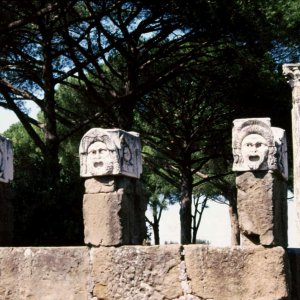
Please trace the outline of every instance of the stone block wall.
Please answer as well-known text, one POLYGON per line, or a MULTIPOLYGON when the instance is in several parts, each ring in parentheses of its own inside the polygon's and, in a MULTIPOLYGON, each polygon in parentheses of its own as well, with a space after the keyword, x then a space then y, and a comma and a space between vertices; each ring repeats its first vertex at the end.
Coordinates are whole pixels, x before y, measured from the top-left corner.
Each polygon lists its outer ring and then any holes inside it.
POLYGON ((76 248, 0 248, 0 299, 3 300, 47 300, 79 300, 88 299, 89 269, 89 252, 87 248, 81 247, 76 248))
POLYGON ((251 248, 216 248, 200 245, 167 245, 163 246, 138 246, 104 247, 94 248, 80 247, 38 248, 0 248, 0 299, 10 300, 50 300, 90 300, 111 299, 134 300, 153 299, 192 300, 196 299, 207 300, 265 300, 288 299, 289 293, 288 262, 285 250, 280 247, 266 249, 260 246, 251 248))

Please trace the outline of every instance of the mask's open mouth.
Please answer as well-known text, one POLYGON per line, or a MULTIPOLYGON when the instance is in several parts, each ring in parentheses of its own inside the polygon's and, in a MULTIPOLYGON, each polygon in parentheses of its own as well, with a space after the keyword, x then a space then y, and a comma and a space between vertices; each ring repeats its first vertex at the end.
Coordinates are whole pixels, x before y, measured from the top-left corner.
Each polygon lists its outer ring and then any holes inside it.
POLYGON ((103 165, 103 162, 95 162, 94 165, 95 168, 100 167, 104 166, 103 165))
POLYGON ((253 162, 259 161, 260 157, 257 155, 253 156, 249 156, 249 160, 253 162))

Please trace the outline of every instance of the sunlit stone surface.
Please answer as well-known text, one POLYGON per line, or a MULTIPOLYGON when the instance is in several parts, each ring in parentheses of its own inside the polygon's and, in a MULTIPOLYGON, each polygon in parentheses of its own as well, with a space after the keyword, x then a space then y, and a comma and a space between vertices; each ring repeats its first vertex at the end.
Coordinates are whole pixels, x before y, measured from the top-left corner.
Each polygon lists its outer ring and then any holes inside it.
POLYGON ((141 146, 139 136, 139 134, 134 132, 128 132, 118 129, 111 129, 93 128, 84 135, 81 141, 79 150, 80 154, 80 176, 85 177, 103 176, 112 175, 122 175, 135 178, 139 178, 142 171, 141 154, 141 146))
POLYGON ((234 125, 232 135, 232 144, 234 161, 233 166, 233 171, 243 171, 266 170, 278 170, 285 179, 288 175, 287 162, 287 151, 285 131, 281 128, 271 127, 270 118, 250 118, 248 119, 237 119, 233 121, 234 125))
POLYGON ((287 148, 285 132, 282 128, 271 127, 270 118, 260 118, 252 119, 240 119, 234 120, 234 124, 232 141, 234 161, 233 170, 237 172, 236 176, 237 198, 237 205, 242 244, 244 246, 260 245, 267 246, 287 246, 287 187, 286 180, 288 176, 287 155, 287 148))

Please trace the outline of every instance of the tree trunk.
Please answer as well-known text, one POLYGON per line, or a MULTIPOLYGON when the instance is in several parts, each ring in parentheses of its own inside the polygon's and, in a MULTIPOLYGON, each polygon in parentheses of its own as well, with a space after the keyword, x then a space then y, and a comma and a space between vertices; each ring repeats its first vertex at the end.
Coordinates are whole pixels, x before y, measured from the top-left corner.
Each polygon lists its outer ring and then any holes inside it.
POLYGON ((188 169, 186 173, 187 174, 182 174, 181 194, 180 197, 180 214, 181 236, 181 244, 190 244, 191 242, 191 232, 192 218, 191 211, 192 189, 192 182, 193 180, 191 172, 190 173, 188 169))
MULTIPOLYGON (((48 137, 46 137, 46 152, 44 156, 45 174, 47 183, 49 187, 55 187, 57 182, 59 181, 60 175, 60 170, 58 154, 59 150, 59 145, 56 139, 52 139, 48 137)), ((49 133, 49 132, 45 132, 45 136, 46 136, 52 133, 49 133)))
POLYGON ((133 114, 136 104, 138 101, 138 64, 136 60, 138 55, 135 51, 134 46, 130 51, 130 59, 127 60, 127 79, 124 85, 124 93, 126 96, 122 98, 120 103, 119 110, 118 120, 120 128, 126 130, 131 130, 133 125, 133 121, 134 117, 133 114))
POLYGON ((155 245, 159 245, 160 243, 159 228, 159 223, 155 221, 154 221, 153 225, 154 241, 155 245))
POLYGON ((132 129, 133 121, 133 111, 136 103, 137 102, 129 97, 128 98, 124 99, 123 98, 118 111, 117 121, 118 119, 118 127, 121 129, 126 130, 128 131, 132 129))
POLYGON ((229 201, 229 211, 231 226, 231 246, 235 246, 240 245, 240 233, 238 221, 237 202, 236 196, 234 195, 233 195, 228 199, 229 201))
POLYGON ((42 78, 44 85, 43 87, 44 91, 44 111, 45 125, 44 129, 45 145, 45 154, 44 158, 45 162, 45 170, 46 178, 49 188, 53 187, 54 188, 59 179, 60 172, 58 155, 59 149, 59 141, 57 133, 56 119, 55 106, 55 88, 53 72, 52 40, 53 36, 52 35, 51 29, 47 28, 45 24, 45 20, 42 20, 40 24, 40 28, 43 38, 43 47, 44 63, 43 78, 42 78))
POLYGON ((45 85, 45 105, 44 109, 45 125, 44 129, 45 149, 46 147, 44 161, 45 159, 45 169, 46 167, 45 173, 47 177, 48 184, 51 186, 55 186, 57 181, 59 180, 60 171, 59 164, 58 153, 59 155, 59 141, 57 133, 56 120, 55 107, 54 90, 54 86, 51 86, 51 83, 45 85))
POLYGON ((50 186, 54 186, 59 179, 60 171, 58 155, 59 153, 59 142, 57 133, 56 122, 55 108, 54 93, 54 87, 53 90, 49 89, 45 89, 45 106, 44 110, 45 124, 44 132, 45 142, 45 154, 44 158, 45 162, 45 173, 47 177, 47 180, 50 186))
POLYGON ((196 244, 197 238, 198 227, 197 229, 196 226, 193 226, 192 239, 192 244, 196 244))
POLYGON ((151 223, 151 224, 153 231, 154 235, 154 239, 155 245, 159 245, 160 244, 159 227, 160 218, 161 214, 161 209, 158 213, 158 205, 155 203, 154 202, 153 209, 153 223, 151 223))
POLYGON ((193 225, 192 242, 194 244, 196 244, 197 240, 197 235, 198 231, 202 218, 205 207, 206 209, 206 204, 208 200, 208 196, 207 198, 206 196, 202 203, 200 203, 201 207, 200 211, 198 210, 199 202, 199 198, 194 208, 195 210, 193 221, 193 225), (198 220, 197 218, 198 215, 198 220))

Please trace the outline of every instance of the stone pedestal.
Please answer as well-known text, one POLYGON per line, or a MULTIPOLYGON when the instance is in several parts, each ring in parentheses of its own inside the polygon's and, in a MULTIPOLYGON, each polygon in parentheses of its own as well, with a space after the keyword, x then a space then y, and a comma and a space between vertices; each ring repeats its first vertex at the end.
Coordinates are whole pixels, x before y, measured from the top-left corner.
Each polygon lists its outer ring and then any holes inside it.
POLYGON ((83 202, 84 236, 85 244, 92 246, 104 246, 137 245, 141 244, 146 237, 146 232, 145 213, 147 204, 142 192, 141 186, 138 180, 142 171, 141 148, 139 134, 134 132, 128 132, 118 129, 112 129, 92 128, 82 138, 79 149, 80 157, 80 176, 86 178, 85 185, 86 189, 83 202))
POLYGON ((280 246, 287 247, 287 191, 286 183, 280 174, 269 171, 260 171, 252 172, 248 172, 238 173, 236 179, 237 191, 238 189, 237 203, 239 219, 239 224, 242 237, 242 244, 245 246, 255 245, 272 246, 280 246))
POLYGON ((83 201, 83 211, 85 244, 93 246, 107 246, 130 245, 137 245, 142 243, 146 235, 145 212, 147 204, 143 194, 138 180, 125 177, 105 176, 107 177, 100 177, 87 179, 85 183, 86 190, 83 201))
POLYGON ((251 118, 249 119, 240 119, 234 120, 232 143, 234 160, 233 169, 236 173, 237 198, 237 205, 240 231, 242 236, 242 246, 261 245, 268 247, 275 246, 287 247, 287 187, 286 180, 288 176, 287 153, 286 135, 283 129, 271 126, 270 118, 251 118))

